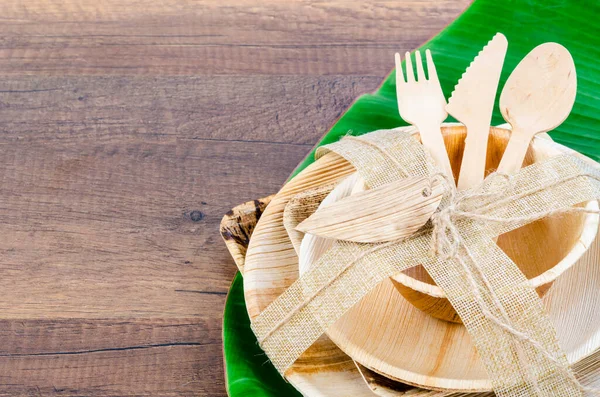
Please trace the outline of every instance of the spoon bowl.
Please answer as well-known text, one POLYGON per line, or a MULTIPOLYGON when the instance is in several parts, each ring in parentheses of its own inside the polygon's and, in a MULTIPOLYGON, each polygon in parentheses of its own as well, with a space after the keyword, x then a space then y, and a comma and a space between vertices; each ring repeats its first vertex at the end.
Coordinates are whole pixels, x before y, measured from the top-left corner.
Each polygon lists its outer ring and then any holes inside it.
POLYGON ((512 127, 512 135, 506 150, 498 168, 499 173, 513 173, 521 168, 528 147, 531 140, 536 134, 549 131, 557 127, 567 118, 574 104, 577 87, 576 70, 572 56, 566 48, 556 43, 545 43, 533 49, 517 66, 508 79, 500 96, 500 109, 504 118, 512 127))

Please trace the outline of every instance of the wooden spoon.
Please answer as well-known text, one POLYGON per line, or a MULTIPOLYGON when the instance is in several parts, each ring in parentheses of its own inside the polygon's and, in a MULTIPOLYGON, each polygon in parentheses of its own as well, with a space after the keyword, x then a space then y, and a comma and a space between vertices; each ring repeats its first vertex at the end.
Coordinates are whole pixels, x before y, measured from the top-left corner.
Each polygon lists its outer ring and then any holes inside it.
POLYGON ((572 108, 575 100, 577 85, 576 71, 572 56, 566 48, 556 43, 545 43, 533 49, 518 65, 512 73, 506 83, 500 97, 500 107, 503 117, 512 126, 512 134, 497 171, 508 175, 521 169, 530 142, 536 134, 554 129, 566 119, 572 108))

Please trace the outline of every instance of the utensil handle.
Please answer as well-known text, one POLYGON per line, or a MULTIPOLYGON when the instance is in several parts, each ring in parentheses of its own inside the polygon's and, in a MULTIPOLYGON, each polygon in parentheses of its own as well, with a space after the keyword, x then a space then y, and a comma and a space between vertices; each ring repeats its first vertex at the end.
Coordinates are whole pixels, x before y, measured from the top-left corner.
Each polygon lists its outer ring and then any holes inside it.
POLYGON ((460 190, 465 190, 477 185, 483 181, 485 175, 485 171, 488 139, 489 135, 489 124, 487 121, 484 123, 476 123, 466 124, 467 130, 467 136, 465 140, 465 148, 463 154, 457 188, 460 190))
POLYGON ((510 139, 498 167, 497 172, 507 174, 512 174, 520 170, 523 164, 532 137, 525 135, 522 131, 513 128, 510 139))
POLYGON ((431 123, 427 123, 421 126, 416 126, 419 130, 423 146, 428 150, 436 165, 449 177, 453 180, 453 174, 447 151, 441 131, 441 127, 439 124, 431 123))

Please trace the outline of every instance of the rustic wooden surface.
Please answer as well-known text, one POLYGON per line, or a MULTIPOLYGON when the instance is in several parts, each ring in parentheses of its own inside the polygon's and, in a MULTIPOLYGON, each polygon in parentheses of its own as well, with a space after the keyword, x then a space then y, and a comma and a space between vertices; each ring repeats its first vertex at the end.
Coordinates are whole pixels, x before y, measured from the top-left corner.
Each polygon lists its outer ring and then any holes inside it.
POLYGON ((414 0, 409 2, 232 0, 180 0, 169 2, 149 0, 3 0, 0 17, 0 248, 0 395, 178 395, 225 396, 221 346, 221 317, 228 287, 236 269, 218 233, 218 224, 223 214, 235 204, 274 193, 309 149, 358 95, 374 90, 393 65, 393 52, 412 49, 444 27, 467 6, 468 0, 414 0))

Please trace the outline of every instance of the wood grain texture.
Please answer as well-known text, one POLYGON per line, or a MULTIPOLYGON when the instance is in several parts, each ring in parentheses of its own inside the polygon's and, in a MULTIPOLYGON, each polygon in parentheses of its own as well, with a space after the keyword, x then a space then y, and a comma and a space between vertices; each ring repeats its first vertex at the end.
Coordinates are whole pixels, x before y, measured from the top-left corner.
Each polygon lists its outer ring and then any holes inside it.
POLYGON ((16 0, 4 0, 0 38, 0 66, 6 73, 89 74, 253 74, 318 75, 333 74, 382 76, 390 72, 394 51, 411 49, 430 38, 459 14, 467 4, 467 0, 415 0, 408 2, 380 1, 330 1, 300 0, 287 2, 271 0, 248 1, 240 0, 180 0, 169 2, 157 2, 150 0, 131 0, 124 2, 117 0, 55 0, 23 2, 16 0))
POLYGON ((125 140, 175 143, 177 138, 207 141, 249 141, 286 144, 305 145, 305 153, 316 142, 359 95, 374 90, 383 77, 343 76, 122 76, 115 77, 99 76, 12 76, 0 81, 0 109, 3 121, 0 125, 0 142, 23 141, 45 143, 50 140, 73 143, 88 139, 104 143, 121 143, 125 140))
POLYGON ((275 193, 299 161, 357 96, 374 90, 393 65, 392 52, 410 50, 439 31, 467 6, 468 0, 417 0, 409 2, 307 1, 178 0, 174 2, 97 0, 4 0, 0 9, 0 199, 0 289, 0 395, 172 395, 225 396, 221 347, 221 317, 228 287, 236 268, 219 235, 218 225, 223 215, 236 204, 275 193))

